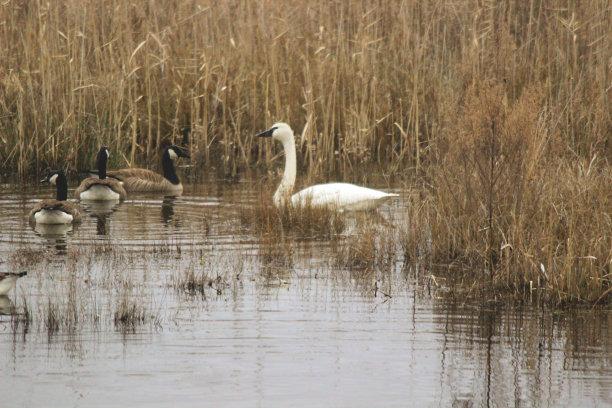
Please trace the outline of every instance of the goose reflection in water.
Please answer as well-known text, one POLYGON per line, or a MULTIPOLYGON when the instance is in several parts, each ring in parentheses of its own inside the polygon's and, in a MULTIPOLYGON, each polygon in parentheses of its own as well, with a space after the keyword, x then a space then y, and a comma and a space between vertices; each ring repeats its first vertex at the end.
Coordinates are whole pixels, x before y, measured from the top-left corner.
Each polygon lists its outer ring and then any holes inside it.
POLYGON ((117 209, 120 204, 114 201, 95 201, 85 200, 80 202, 82 206, 88 213, 95 214, 105 214, 107 215, 113 213, 117 209))
POLYGON ((13 302, 12 301, 7 295, 1 295, 0 298, 0 315, 12 315, 16 314, 16 309, 13 302))
POLYGON ((84 209, 90 214, 88 215, 96 220, 96 232, 98 236, 107 236, 110 232, 110 228, 107 221, 109 216, 117 210, 121 204, 119 202, 109 201, 80 201, 84 209))
POLYGON ((58 254, 64 254, 67 249, 67 235, 73 231, 78 229, 77 225, 69 224, 36 224, 33 228, 38 235, 46 239, 46 246, 50 248, 55 248, 58 254))
POLYGON ((91 216, 96 219, 96 232, 98 236, 106 236, 110 233, 110 229, 107 224, 107 220, 108 214, 101 214, 95 213, 97 214, 92 214, 91 216))
MULTIPOLYGON (((165 196, 162 203, 161 210, 161 216, 163 223, 167 226, 173 221, 175 213, 174 212, 174 204, 178 196, 165 196)), ((175 226, 179 226, 178 221, 175 226)))

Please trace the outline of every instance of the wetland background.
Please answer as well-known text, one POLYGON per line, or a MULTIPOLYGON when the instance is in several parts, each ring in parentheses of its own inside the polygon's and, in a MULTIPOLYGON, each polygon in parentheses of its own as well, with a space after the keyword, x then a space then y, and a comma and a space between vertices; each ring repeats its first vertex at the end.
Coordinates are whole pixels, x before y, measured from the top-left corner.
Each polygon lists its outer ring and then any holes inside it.
POLYGON ((338 395, 336 405, 399 405, 409 398, 427 405, 604 405, 610 403, 610 302, 612 298, 612 209, 611 5, 603 0, 519 2, 349 1, 120 1, 4 2, 0 5, 0 178, 2 184, 0 268, 32 270, 5 302, 1 344, 12 401, 40 402, 30 390, 41 389, 40 399, 56 393, 59 406, 69 402, 144 401, 151 396, 130 392, 129 384, 146 392, 154 385, 165 391, 169 402, 195 402, 204 388, 219 401, 239 405, 245 396, 266 406, 301 400, 306 406, 328 402, 327 395, 338 395), (89 168, 100 144, 112 147, 109 168, 136 166, 155 168, 160 150, 171 143, 181 145, 191 152, 191 166, 178 169, 187 190, 178 198, 136 196, 114 209, 87 208, 89 216, 82 226, 64 231, 36 231, 26 225, 26 213, 36 200, 55 194, 31 184, 50 168, 66 169, 75 187, 77 170, 89 168), (269 203, 283 158, 278 145, 254 140, 254 135, 279 119, 290 123, 297 135, 300 184, 346 180, 400 193, 402 198, 384 207, 378 216, 339 219, 327 213, 286 220, 281 228, 269 203), (106 375, 107 362, 127 387, 119 387, 106 375), (160 387, 169 378, 175 389, 160 387))

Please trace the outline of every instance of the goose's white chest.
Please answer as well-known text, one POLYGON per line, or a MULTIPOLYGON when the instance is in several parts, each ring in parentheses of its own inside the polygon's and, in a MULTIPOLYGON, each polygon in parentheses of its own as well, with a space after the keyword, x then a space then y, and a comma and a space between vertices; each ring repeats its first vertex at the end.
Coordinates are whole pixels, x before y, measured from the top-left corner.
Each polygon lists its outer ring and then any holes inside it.
POLYGON ((59 210, 52 210, 42 209, 34 214, 34 216, 36 223, 45 224, 61 224, 72 223, 73 219, 72 215, 59 210))
POLYGON ((120 199, 120 195, 107 186, 101 185, 94 185, 89 188, 80 194, 80 198, 84 200, 99 201, 117 201, 120 199))

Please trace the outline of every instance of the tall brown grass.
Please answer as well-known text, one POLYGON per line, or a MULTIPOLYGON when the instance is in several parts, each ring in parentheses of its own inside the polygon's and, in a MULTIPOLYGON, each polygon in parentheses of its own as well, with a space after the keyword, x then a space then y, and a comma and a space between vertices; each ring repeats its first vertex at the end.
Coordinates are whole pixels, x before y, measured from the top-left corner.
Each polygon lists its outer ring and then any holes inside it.
MULTIPOLYGON (((427 249, 430 264, 449 264, 457 267, 451 275, 455 282, 478 289, 493 289, 502 295, 512 295, 520 299, 536 296, 556 304, 580 302, 595 303, 612 299, 612 219, 609 212, 612 207, 612 170, 601 152, 592 152, 590 157, 579 154, 555 124, 563 113, 546 110, 540 88, 526 88, 518 98, 511 100, 502 84, 478 84, 468 89, 463 105, 452 119, 453 136, 440 138, 434 165, 427 167, 426 177, 434 187, 423 193, 427 196, 416 224, 430 232, 431 240, 427 249)), ((408 259, 422 252, 423 241, 414 240, 418 228, 407 226, 404 236, 404 246, 408 259)))
POLYGON ((573 150, 587 156, 602 148, 609 156, 610 108, 610 34, 612 30, 609 2, 603 0, 494 3, 466 0, 441 4, 434 1, 300 1, 296 2, 183 0, 157 1, 69 1, 44 3, 13 0, 0 5, 3 22, 0 26, 0 168, 24 177, 50 166, 73 169, 88 165, 100 144, 114 146, 113 166, 132 165, 154 156, 160 147, 171 142, 188 146, 202 162, 217 161, 228 166, 245 166, 271 157, 277 149, 254 142, 253 135, 277 119, 287 121, 297 130, 303 164, 311 172, 352 169, 362 160, 391 162, 396 170, 402 163, 418 167, 427 162, 437 139, 448 132, 448 117, 460 104, 470 86, 493 78, 502 81, 510 99, 518 98, 526 87, 539 84, 547 110, 562 112, 557 124, 573 150))

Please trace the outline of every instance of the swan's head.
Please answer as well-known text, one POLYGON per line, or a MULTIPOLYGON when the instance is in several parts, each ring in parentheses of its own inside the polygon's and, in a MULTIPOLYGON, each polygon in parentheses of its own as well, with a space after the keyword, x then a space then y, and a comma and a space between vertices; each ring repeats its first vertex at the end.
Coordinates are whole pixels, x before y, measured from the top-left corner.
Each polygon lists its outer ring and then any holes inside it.
POLYGON ((182 157, 189 158, 191 157, 180 148, 176 146, 172 145, 167 148, 166 151, 168 155, 171 160, 175 160, 179 157, 182 157))
POLYGON ((256 135, 256 137, 271 137, 275 139, 284 143, 289 140, 293 140, 294 136, 291 127, 287 124, 282 122, 278 122, 273 125, 267 130, 261 133, 256 135))

